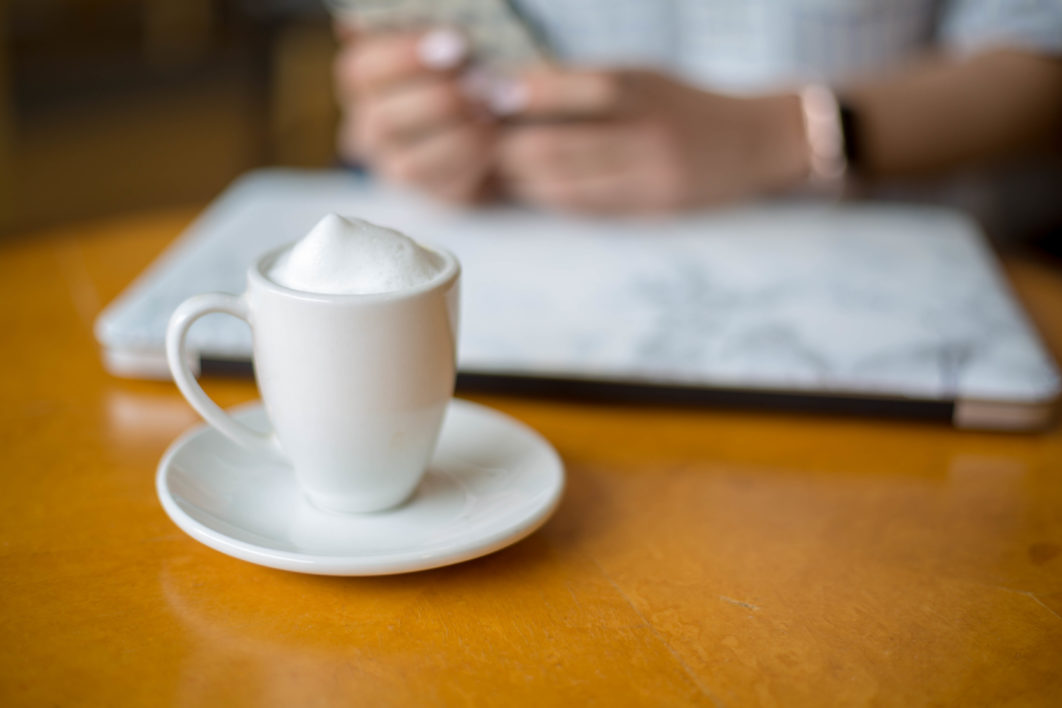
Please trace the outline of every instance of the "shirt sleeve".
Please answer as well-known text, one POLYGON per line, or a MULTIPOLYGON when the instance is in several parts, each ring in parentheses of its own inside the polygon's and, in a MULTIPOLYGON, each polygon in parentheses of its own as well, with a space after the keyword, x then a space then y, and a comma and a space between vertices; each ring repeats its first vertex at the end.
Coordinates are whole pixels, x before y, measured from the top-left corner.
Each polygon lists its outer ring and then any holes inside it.
POLYGON ((946 0, 940 26, 940 40, 946 46, 969 52, 991 47, 1003 47, 1034 50, 1054 55, 1062 55, 1062 0, 946 0))

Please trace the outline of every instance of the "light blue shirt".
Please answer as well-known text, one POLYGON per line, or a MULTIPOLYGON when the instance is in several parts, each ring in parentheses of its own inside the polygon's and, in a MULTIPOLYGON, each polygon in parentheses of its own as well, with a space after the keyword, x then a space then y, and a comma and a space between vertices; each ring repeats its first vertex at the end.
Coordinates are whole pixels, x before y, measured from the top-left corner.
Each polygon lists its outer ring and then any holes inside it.
POLYGON ((998 46, 1030 49, 1055 54, 1062 54, 1062 0, 512 0, 528 21, 537 28, 557 57, 575 64, 643 66, 666 70, 700 86, 732 91, 760 91, 814 81, 837 83, 865 73, 887 69, 928 50, 967 52, 998 46))

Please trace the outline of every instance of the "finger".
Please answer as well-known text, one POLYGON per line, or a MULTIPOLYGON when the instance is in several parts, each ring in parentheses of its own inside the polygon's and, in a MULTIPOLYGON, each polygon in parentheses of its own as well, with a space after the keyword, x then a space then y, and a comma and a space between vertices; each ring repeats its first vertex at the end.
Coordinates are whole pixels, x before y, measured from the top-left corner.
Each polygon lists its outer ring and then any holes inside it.
POLYGON ((360 140, 369 150, 399 147, 415 142, 432 133, 473 119, 472 110, 457 83, 444 77, 426 77, 378 98, 367 99, 356 114, 359 124, 360 140))
POLYGON ((384 175, 397 182, 442 190, 484 177, 489 168, 492 136, 488 127, 472 124, 462 125, 432 134, 409 148, 389 156, 381 165, 384 175))
POLYGON ((604 175, 574 179, 560 179, 536 180, 510 183, 510 192, 522 201, 551 209, 583 213, 606 214, 631 212, 639 209, 633 187, 634 181, 630 172, 619 172, 604 175))
POLYGON ((604 173, 574 177, 515 180, 508 183, 510 193, 528 202, 555 209, 602 214, 637 214, 670 213, 686 205, 686 185, 682 176, 664 164, 646 160, 650 164, 632 163, 625 169, 604 173))
POLYGON ((529 118, 549 118, 596 117, 612 115, 620 111, 624 102, 626 78, 623 72, 576 70, 541 69, 527 73, 515 83, 498 87, 488 101, 496 114, 529 118))
POLYGON ((482 202, 488 195, 488 185, 486 172, 481 171, 468 171, 456 174, 452 178, 440 184, 429 187, 429 193, 446 202, 459 205, 470 205, 482 202))
POLYGON ((345 96, 360 93, 372 93, 384 91, 407 80, 429 72, 448 72, 460 66, 468 56, 468 45, 465 39, 453 30, 442 28, 420 33, 391 35, 367 35, 348 44, 338 55, 335 66, 335 75, 338 95, 345 96))
POLYGON ((632 126, 625 123, 595 122, 594 123, 534 125, 507 128, 499 146, 499 168, 503 175, 516 179, 537 175, 544 177, 571 178, 618 171, 635 161, 638 135, 632 126))

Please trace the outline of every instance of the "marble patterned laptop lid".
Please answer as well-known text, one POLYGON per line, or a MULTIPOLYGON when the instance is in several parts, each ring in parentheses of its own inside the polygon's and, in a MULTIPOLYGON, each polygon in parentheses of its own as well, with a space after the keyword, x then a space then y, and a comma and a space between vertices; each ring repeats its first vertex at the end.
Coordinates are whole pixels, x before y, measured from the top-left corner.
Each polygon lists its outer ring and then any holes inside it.
MULTIPOLYGON (((361 217, 403 230, 418 240, 446 246, 460 257, 464 268, 459 363, 465 385, 501 383, 523 390, 575 391, 635 397, 654 392, 670 400, 696 400, 775 405, 825 404, 833 408, 947 417, 964 426, 1027 428, 1043 423, 1060 391, 1057 369, 1012 294, 989 248, 973 222, 953 211, 917 206, 771 203, 668 219, 608 220, 550 215, 504 206, 472 211, 445 207, 345 172, 266 170, 249 174, 230 187, 151 267, 99 316, 96 331, 108 369, 120 376, 165 377, 164 332, 168 316, 182 299, 204 291, 242 292, 245 267, 262 251, 298 238, 329 210, 361 217)), ((249 360, 251 338, 244 323, 211 314, 190 331, 190 344, 207 366, 249 360)))

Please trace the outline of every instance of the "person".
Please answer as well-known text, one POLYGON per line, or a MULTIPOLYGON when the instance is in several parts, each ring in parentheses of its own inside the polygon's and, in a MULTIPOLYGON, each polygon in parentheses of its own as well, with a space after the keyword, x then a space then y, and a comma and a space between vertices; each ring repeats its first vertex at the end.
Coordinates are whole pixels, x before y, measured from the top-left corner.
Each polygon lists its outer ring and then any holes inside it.
POLYGON ((804 187, 810 180, 833 190, 842 179, 868 181, 960 173, 1018 157, 1056 155, 1062 133, 1062 0, 961 0, 728 2, 724 0, 515 0, 513 4, 539 30, 557 60, 473 92, 464 80, 471 52, 459 30, 437 27, 411 32, 372 33, 344 24, 335 64, 336 91, 341 106, 340 153, 385 177, 451 202, 471 203, 499 194, 537 207, 607 214, 658 212, 719 205, 804 187), (846 141, 842 155, 835 154, 839 130, 846 141))

